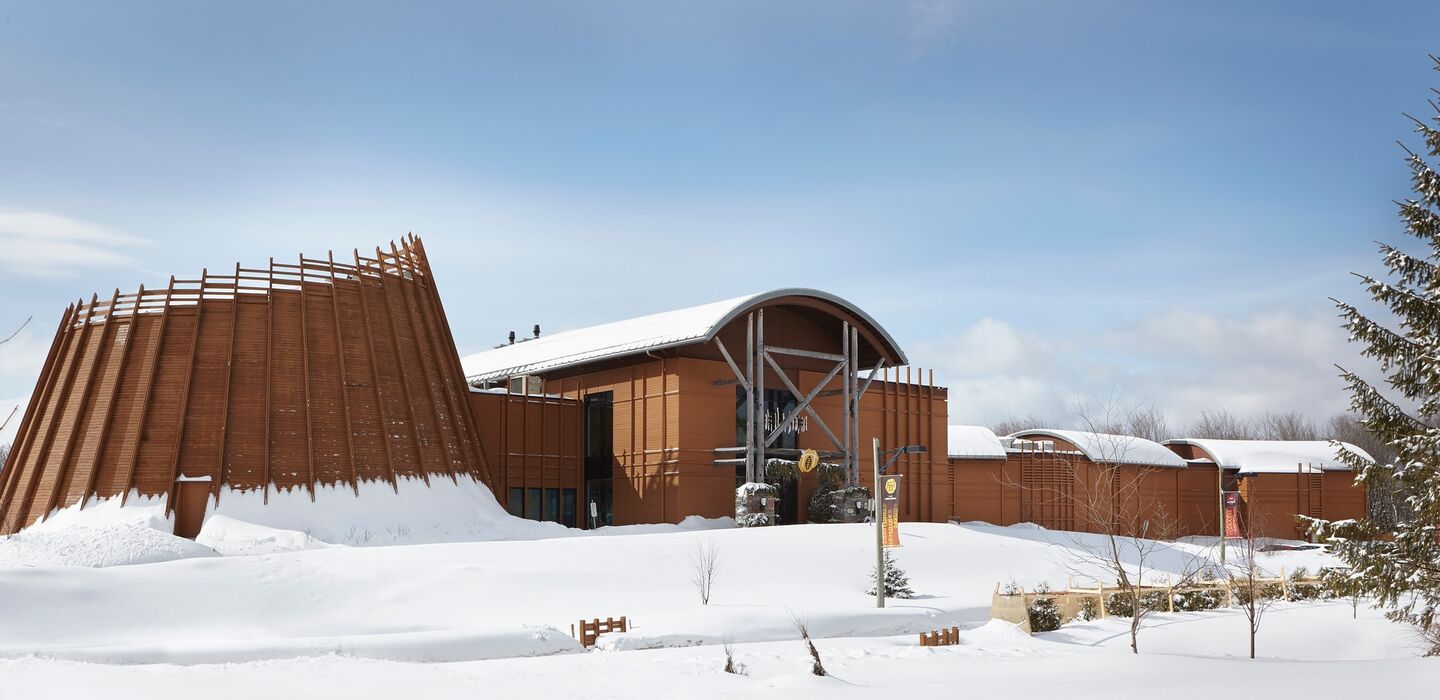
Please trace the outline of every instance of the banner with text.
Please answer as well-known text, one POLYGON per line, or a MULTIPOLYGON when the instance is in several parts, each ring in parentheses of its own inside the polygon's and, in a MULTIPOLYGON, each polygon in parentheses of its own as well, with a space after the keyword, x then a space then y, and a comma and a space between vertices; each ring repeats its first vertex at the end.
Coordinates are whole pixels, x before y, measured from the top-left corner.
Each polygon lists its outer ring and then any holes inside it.
POLYGON ((898 528, 900 509, 900 485, 901 475, 886 475, 881 477, 880 502, 880 515, 882 526, 882 543, 885 548, 901 547, 898 528))

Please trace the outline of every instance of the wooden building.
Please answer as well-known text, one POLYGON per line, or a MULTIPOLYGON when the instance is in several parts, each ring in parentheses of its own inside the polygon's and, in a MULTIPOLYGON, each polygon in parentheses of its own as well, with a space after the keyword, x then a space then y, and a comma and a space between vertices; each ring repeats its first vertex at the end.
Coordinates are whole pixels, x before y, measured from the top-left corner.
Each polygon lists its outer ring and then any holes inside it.
POLYGON ((0 479, 0 533, 15 532, 59 508, 113 497, 164 496, 179 535, 195 536, 208 504, 227 488, 243 491, 308 490, 313 500, 317 485, 344 484, 357 491, 361 482, 467 477, 489 482, 459 360, 420 239, 411 237, 369 257, 355 253, 352 261, 303 258, 217 275, 204 271, 196 280, 171 279, 167 286, 78 303, 65 311, 0 479))
MULTIPOLYGON (((1334 520, 1366 517, 1367 511, 1366 492, 1362 484, 1355 484, 1351 468, 1337 458, 1337 447, 1329 441, 1228 440, 1197 438, 1172 439, 1165 443, 1193 468, 1222 469, 1225 474, 1225 490, 1239 492, 1242 526, 1255 529, 1261 536, 1289 539, 1306 539, 1306 525, 1297 520, 1297 515, 1334 520)), ((1341 447, 1369 461, 1374 458, 1350 443, 1340 443, 1341 447)))
MULTIPOLYGON (((946 455, 947 392, 909 367, 901 348, 873 318, 843 299, 814 289, 783 289, 700 306, 518 341, 464 358, 465 374, 476 388, 471 396, 497 484, 497 496, 515 515, 579 526, 679 521, 688 515, 733 516, 735 488, 746 481, 764 481, 771 459, 794 459, 802 449, 816 449, 824 460, 839 466, 849 483, 869 485, 872 468, 870 437, 880 437, 885 449, 908 444, 927 445, 928 453, 901 456, 895 469, 906 476, 903 518, 944 521, 954 510, 946 455)), ((808 501, 818 485, 817 472, 782 480, 778 512, 783 523, 805 522, 808 501)))

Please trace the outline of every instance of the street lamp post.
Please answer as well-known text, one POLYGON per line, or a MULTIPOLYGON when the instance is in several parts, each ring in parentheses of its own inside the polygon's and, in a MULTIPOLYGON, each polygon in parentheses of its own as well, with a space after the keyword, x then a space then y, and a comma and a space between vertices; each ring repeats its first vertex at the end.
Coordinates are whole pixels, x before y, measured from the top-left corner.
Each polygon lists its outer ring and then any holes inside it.
POLYGON ((874 473, 872 487, 873 502, 871 511, 875 524, 876 546, 876 608, 885 608, 885 593, 884 589, 886 573, 883 552, 884 545, 883 536, 883 519, 880 490, 880 478, 892 463, 902 454, 914 454, 927 452, 925 445, 908 445, 888 451, 888 459, 882 464, 881 457, 880 438, 872 437, 874 473))

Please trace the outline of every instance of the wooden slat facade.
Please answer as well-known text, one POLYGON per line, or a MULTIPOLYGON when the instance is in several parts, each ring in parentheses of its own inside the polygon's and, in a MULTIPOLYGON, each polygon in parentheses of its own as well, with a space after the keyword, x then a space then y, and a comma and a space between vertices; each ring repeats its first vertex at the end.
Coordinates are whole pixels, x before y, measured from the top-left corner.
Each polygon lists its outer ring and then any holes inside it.
POLYGON ((301 257, 294 263, 271 262, 264 270, 235 267, 235 273, 172 281, 167 287, 78 303, 65 312, 0 481, 0 533, 14 532, 58 509, 118 495, 166 496, 173 509, 178 477, 210 477, 210 497, 219 499, 222 485, 241 490, 308 489, 316 486, 414 478, 471 476, 489 484, 482 441, 465 397, 468 391, 420 240, 412 236, 368 258, 355 253, 353 264, 301 257))

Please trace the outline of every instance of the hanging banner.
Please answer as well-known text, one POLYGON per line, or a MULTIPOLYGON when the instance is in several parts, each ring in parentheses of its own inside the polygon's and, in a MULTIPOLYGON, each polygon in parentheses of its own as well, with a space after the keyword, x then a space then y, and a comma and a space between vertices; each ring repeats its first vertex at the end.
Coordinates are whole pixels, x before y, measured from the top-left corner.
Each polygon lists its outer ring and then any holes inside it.
POLYGON ((1224 513, 1224 530, 1223 537, 1230 538, 1241 537, 1240 516, 1240 492, 1230 491, 1222 494, 1224 513))
POLYGON ((900 485, 901 475, 885 475, 881 477, 880 511, 879 515, 882 526, 882 543, 885 548, 897 548, 901 546, 899 537, 900 491, 900 485))

